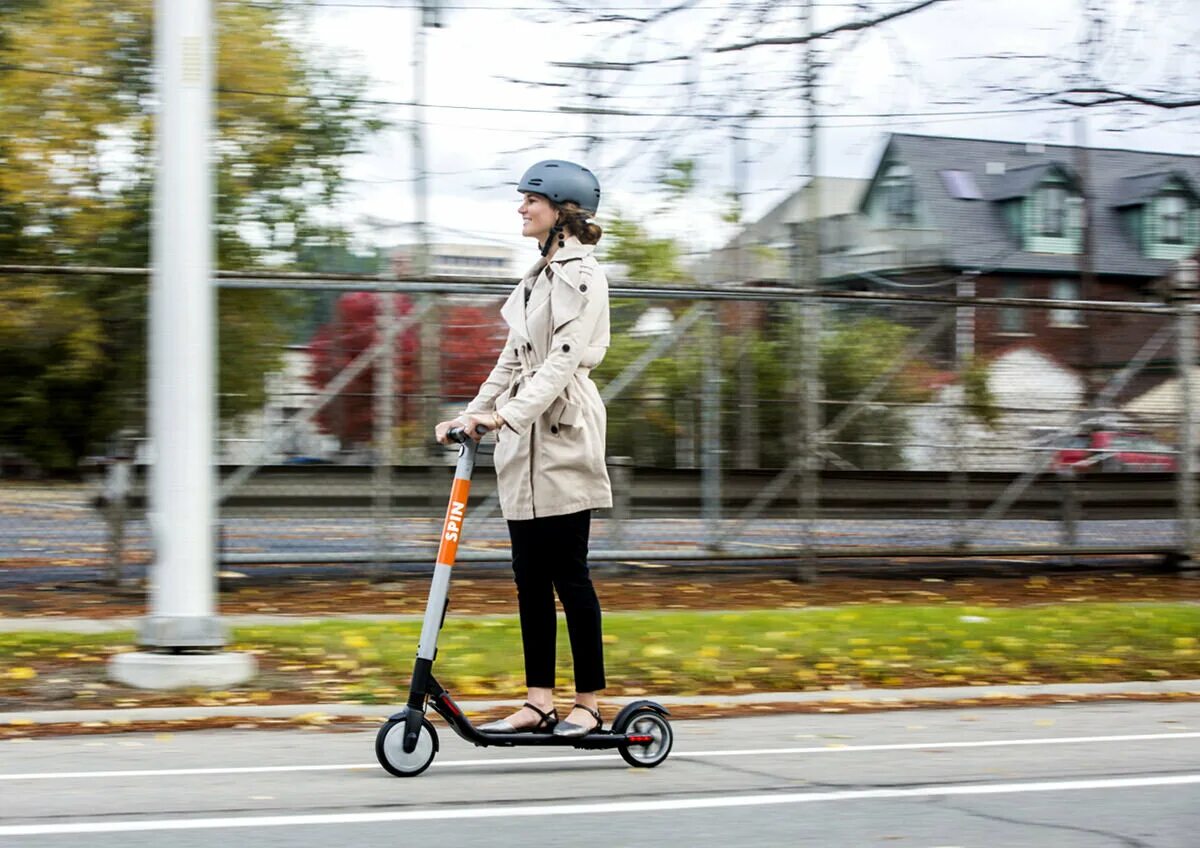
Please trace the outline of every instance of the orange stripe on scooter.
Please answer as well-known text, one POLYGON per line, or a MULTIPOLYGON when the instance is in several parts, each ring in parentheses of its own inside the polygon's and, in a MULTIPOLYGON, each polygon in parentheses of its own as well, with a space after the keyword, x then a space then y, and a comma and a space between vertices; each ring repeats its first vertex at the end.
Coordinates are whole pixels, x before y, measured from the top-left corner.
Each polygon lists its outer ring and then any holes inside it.
POLYGON ((450 566, 454 564, 465 518, 466 507, 470 486, 470 479, 454 478, 449 504, 443 526, 437 559, 437 563, 450 566))

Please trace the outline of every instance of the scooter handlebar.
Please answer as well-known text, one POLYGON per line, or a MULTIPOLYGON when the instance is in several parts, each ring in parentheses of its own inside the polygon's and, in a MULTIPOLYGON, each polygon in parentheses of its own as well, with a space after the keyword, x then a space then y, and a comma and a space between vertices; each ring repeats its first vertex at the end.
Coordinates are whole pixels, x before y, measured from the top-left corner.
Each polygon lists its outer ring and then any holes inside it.
MULTIPOLYGON (((464 427, 456 427, 451 429, 447 433, 447 437, 453 441, 463 445, 470 439, 464 427)), ((483 425, 476 425, 476 432, 481 436, 489 432, 488 428, 483 425)))

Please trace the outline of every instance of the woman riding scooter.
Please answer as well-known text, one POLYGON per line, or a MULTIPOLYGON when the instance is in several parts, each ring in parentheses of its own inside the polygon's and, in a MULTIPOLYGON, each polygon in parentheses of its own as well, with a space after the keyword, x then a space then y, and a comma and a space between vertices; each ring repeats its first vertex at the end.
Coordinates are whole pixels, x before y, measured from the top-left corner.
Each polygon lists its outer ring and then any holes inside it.
POLYGON ((593 253, 602 229, 588 219, 597 213, 601 186, 590 170, 568 161, 548 160, 533 165, 520 180, 522 235, 537 240, 542 255, 513 291, 500 311, 510 329, 502 353, 475 397, 457 419, 436 425, 436 438, 448 445, 450 429, 462 428, 477 441, 483 432, 498 431, 494 458, 502 512, 508 522, 525 660, 527 699, 520 711, 479 728, 486 732, 552 731, 555 736, 581 737, 603 726, 596 698, 605 685, 600 605, 590 578, 587 561, 591 510, 613 505, 605 460, 606 409, 588 373, 602 361, 609 343, 608 283, 593 253), (564 608, 574 665, 576 695, 573 710, 560 722, 554 705, 556 616, 554 598, 556 590, 564 608))

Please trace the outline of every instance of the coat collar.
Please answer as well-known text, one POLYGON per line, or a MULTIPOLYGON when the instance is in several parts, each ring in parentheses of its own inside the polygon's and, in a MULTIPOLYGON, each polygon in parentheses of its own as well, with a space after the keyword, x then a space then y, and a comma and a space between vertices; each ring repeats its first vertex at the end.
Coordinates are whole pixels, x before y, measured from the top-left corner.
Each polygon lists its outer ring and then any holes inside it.
POLYGON ((574 259, 579 259, 594 254, 595 245, 585 245, 575 236, 569 235, 565 237, 563 246, 557 249, 549 261, 544 258, 539 258, 526 272, 523 277, 524 281, 535 280, 542 270, 548 265, 558 265, 574 259))
MULTIPOLYGON (((526 320, 527 313, 550 297, 551 286, 546 283, 537 286, 539 277, 544 269, 548 275, 556 275, 571 283, 560 267, 563 263, 593 255, 595 245, 584 245, 576 236, 567 236, 564 240, 564 245, 556 250, 550 261, 540 258, 525 274, 521 282, 512 292, 501 310, 501 315, 512 329, 524 339, 531 340, 526 320), (524 298, 526 282, 534 291, 527 302, 524 298)), ((578 305, 573 309, 559 309, 564 316, 572 316, 578 312, 578 305)))
POLYGON ((570 235, 564 239, 564 245, 557 249, 550 260, 550 264, 560 264, 564 262, 592 255, 595 249, 595 245, 584 245, 576 236, 570 235))

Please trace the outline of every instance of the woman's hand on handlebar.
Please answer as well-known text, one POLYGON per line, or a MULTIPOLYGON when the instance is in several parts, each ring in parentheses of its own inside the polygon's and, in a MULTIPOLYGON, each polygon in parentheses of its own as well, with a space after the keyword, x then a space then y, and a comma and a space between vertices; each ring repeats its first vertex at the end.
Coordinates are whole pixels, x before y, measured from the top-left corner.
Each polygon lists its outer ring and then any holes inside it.
POLYGON ((464 429, 477 443, 484 434, 496 428, 493 414, 485 415, 465 415, 452 420, 439 423, 435 429, 435 438, 440 444, 449 445, 454 443, 447 434, 453 429, 464 429))

